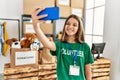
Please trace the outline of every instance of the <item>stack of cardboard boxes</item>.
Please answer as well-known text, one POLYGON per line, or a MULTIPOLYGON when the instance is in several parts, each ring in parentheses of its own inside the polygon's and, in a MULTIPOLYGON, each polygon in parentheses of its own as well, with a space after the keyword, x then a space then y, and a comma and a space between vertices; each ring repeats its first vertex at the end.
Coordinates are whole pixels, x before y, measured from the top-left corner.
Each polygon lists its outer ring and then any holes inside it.
POLYGON ((60 17, 67 17, 71 14, 75 14, 79 16, 79 17, 83 17, 83 13, 84 9, 83 11, 84 7, 84 0, 24 0, 23 3, 24 3, 23 6, 23 14, 30 14, 35 10, 38 8, 44 7, 48 7, 59 6, 60 8, 60 17))
POLYGON ((38 52, 36 51, 32 51, 27 48, 19 49, 15 48, 11 48, 11 54, 10 52, 11 56, 10 55, 11 62, 9 63, 4 65, 4 80, 55 80, 57 78, 56 73, 56 58, 50 54, 49 50, 48 49, 44 49, 38 52), (20 53, 20 57, 19 55, 20 53))
POLYGON ((105 58, 101 58, 99 59, 95 59, 95 61, 92 65, 92 80, 110 80, 110 67, 111 61, 109 59, 105 58))
MULTIPOLYGON (((33 11, 37 9, 38 8, 44 7, 48 7, 59 6, 60 8, 60 18, 66 18, 71 14, 75 14, 79 16, 80 17, 84 17, 84 0, 23 0, 23 14, 26 15, 31 15, 33 11)), ((51 20, 51 22, 45 23, 40 25, 42 30, 45 34, 55 34, 56 30, 55 32, 55 25, 56 27, 55 22, 54 24, 51 20)), ((32 26, 31 22, 26 21, 28 22, 23 21, 23 30, 25 33, 24 29, 25 30, 29 31, 27 30, 34 32, 33 30, 34 30, 32 26)))
POLYGON ((56 80, 57 77, 56 72, 56 64, 50 63, 52 64, 48 63, 50 64, 40 64, 36 66, 37 65, 25 66, 13 67, 15 68, 11 67, 10 68, 10 64, 5 64, 4 69, 4 80, 56 80))

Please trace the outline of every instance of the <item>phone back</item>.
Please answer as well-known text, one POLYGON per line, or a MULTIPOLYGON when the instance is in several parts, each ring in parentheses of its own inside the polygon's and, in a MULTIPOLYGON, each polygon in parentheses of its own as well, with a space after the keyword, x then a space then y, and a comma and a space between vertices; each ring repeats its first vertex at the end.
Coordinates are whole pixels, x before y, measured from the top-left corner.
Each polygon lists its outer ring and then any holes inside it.
POLYGON ((43 10, 43 11, 38 14, 39 17, 39 15, 48 14, 48 16, 44 18, 40 19, 41 20, 54 20, 59 19, 59 14, 60 10, 58 6, 54 6, 56 7, 48 7, 43 10))

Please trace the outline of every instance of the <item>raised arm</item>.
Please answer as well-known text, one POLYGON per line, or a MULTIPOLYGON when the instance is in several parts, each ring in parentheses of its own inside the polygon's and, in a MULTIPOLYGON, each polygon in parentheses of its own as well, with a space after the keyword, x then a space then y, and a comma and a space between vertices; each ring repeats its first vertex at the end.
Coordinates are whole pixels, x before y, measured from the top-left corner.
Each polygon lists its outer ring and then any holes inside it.
POLYGON ((57 50, 56 49, 56 47, 54 43, 54 42, 49 40, 42 31, 39 24, 42 23, 46 22, 42 20, 38 20, 45 17, 47 17, 47 14, 41 15, 42 16, 37 16, 37 14, 43 10, 45 9, 43 8, 38 8, 40 9, 36 10, 32 13, 32 17, 33 25, 35 31, 38 39, 44 46, 45 47, 53 51, 57 50))

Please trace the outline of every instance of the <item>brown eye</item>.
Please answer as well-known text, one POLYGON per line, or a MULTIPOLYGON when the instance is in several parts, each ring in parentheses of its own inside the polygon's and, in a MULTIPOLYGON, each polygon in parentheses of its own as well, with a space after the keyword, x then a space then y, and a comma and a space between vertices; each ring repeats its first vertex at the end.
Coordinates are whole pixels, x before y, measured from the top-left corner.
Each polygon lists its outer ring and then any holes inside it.
POLYGON ((70 23, 66 23, 66 25, 70 25, 70 23))
POLYGON ((73 24, 74 27, 77 27, 77 24, 73 24))

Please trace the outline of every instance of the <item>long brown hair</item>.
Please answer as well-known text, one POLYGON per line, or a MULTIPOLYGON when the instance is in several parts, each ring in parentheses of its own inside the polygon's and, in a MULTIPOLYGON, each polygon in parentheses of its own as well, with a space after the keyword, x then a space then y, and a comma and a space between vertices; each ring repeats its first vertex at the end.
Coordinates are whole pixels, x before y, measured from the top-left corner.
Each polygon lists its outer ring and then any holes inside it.
POLYGON ((63 30, 61 41, 63 42, 67 42, 67 35, 65 31, 65 27, 69 19, 72 18, 76 19, 78 22, 78 28, 79 26, 77 33, 76 34, 75 41, 78 42, 82 43, 85 42, 84 35, 83 24, 81 20, 82 19, 77 16, 72 14, 73 15, 71 15, 66 19, 63 30))

